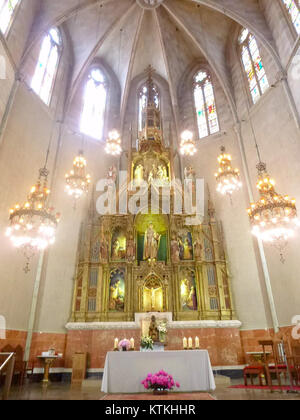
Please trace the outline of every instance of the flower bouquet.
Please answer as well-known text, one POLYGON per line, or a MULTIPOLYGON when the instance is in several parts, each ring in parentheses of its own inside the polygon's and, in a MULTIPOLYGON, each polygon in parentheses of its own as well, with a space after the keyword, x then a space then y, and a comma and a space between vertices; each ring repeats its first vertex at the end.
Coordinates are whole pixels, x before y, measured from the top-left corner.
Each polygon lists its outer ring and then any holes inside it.
POLYGON ((169 374, 162 370, 161 371, 153 375, 154 374, 149 373, 146 379, 141 382, 145 389, 148 390, 153 390, 153 394, 156 395, 164 395, 168 394, 168 392, 173 390, 174 388, 175 387, 180 388, 180 384, 179 383, 174 381, 173 377, 169 374))
POLYGON ((154 343, 152 339, 152 338, 148 336, 143 336, 141 340, 141 344, 140 344, 142 349, 145 350, 151 350, 152 352, 154 343))
POLYGON ((161 343, 165 343, 166 339, 167 329, 167 324, 164 322, 160 324, 159 323, 158 328, 160 341, 161 343))
POLYGON ((118 346, 120 351, 129 351, 130 347, 131 349, 131 344, 129 340, 125 339, 124 339, 120 341, 118 346))

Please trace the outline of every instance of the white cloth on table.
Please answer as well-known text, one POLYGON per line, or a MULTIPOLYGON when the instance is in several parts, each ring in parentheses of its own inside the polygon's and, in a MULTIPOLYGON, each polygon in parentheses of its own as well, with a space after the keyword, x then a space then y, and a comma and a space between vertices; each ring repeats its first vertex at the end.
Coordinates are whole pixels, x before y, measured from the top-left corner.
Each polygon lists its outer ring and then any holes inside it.
POLYGON ((204 392, 211 391, 216 389, 215 383, 209 355, 206 350, 189 351, 142 352, 107 352, 102 384, 102 392, 109 393, 141 393, 146 391, 141 383, 149 373, 154 374, 162 370, 172 375, 175 381, 180 383, 179 392, 204 392))

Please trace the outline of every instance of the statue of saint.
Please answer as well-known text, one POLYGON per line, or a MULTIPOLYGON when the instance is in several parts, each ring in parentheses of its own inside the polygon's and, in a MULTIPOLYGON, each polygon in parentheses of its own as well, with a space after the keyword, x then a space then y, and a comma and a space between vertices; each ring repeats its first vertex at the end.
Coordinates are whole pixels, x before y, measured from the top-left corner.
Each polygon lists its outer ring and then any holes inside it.
POLYGON ((171 250, 172 260, 174 263, 178 263, 180 260, 180 251, 178 241, 175 236, 172 237, 171 246, 171 250))
POLYGON ((157 317, 153 316, 151 317, 151 321, 149 329, 149 336, 152 338, 153 342, 158 342, 159 340, 159 332, 157 327, 156 318, 157 317))
POLYGON ((133 262, 135 258, 135 245, 133 235, 131 234, 127 242, 127 258, 129 262, 133 262))
POLYGON ((161 236, 154 229, 153 223, 151 221, 148 228, 145 233, 144 244, 144 252, 143 259, 146 260, 155 260, 157 259, 160 242, 161 236))
POLYGON ((139 183, 144 180, 144 169, 142 165, 140 164, 136 167, 135 171, 134 178, 137 183, 139 183))

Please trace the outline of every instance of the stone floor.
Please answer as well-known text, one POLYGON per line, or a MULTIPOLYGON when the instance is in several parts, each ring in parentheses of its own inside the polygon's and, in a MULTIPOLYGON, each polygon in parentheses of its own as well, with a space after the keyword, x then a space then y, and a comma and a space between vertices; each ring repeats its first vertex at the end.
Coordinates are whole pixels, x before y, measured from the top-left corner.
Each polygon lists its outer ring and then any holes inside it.
MULTIPOLYGON (((112 400, 112 395, 108 396, 100 392, 100 386, 82 387, 84 388, 73 387, 69 384, 65 383, 53 383, 46 388, 39 384, 34 383, 32 384, 28 384, 21 388, 14 386, 11 391, 10 398, 12 400, 104 400, 112 400)), ((270 391, 254 390, 231 389, 225 384, 217 385, 217 390, 209 395, 216 400, 300 400, 300 394, 290 394, 277 392, 271 393, 270 391)), ((211 399, 208 394, 190 394, 196 399, 202 400, 211 399)), ((231 385, 237 385, 241 384, 241 380, 234 380, 231 385)), ((118 395, 115 399, 122 400, 122 396, 118 395)), ((182 399, 187 399, 187 396, 182 395, 182 399)), ((178 394, 178 399, 180 399, 180 394, 178 394)))

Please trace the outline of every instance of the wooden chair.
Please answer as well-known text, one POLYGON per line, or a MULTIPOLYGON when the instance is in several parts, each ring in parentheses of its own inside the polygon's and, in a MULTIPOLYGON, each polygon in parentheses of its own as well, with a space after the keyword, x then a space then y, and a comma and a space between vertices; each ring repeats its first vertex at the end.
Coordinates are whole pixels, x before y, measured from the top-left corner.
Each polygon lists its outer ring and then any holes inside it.
POLYGON ((287 378, 287 367, 285 358, 285 354, 282 351, 282 341, 276 340, 262 340, 264 341, 259 341, 259 345, 263 346, 264 360, 264 365, 266 373, 267 383, 272 392, 273 388, 272 374, 276 374, 277 381, 280 388, 282 392, 281 374, 283 373, 287 378), (269 350, 271 351, 271 358, 268 357, 269 350))
POLYGON ((264 366, 260 365, 248 365, 250 366, 246 366, 243 371, 244 377, 244 382, 245 386, 248 386, 248 377, 250 377, 251 385, 253 386, 254 384, 253 377, 258 377, 260 386, 263 386, 263 382, 262 378, 263 378, 265 373, 264 366))

